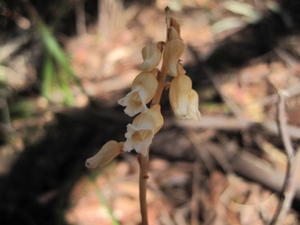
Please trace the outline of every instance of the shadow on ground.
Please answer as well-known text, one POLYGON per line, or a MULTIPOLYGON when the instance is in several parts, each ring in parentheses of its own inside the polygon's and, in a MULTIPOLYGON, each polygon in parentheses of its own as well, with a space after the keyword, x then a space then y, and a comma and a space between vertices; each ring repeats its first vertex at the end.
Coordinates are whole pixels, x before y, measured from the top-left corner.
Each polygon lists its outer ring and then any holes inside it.
POLYGON ((1 178, 0 193, 0 224, 4 225, 25 224, 31 225, 36 224, 52 225, 55 224, 65 224, 63 216, 65 210, 68 206, 68 198, 73 186, 82 175, 87 172, 84 166, 85 159, 91 155, 107 140, 113 138, 118 138, 118 135, 123 135, 127 117, 123 114, 114 114, 114 110, 107 108, 91 106, 84 109, 71 110, 56 115, 56 122, 48 126, 46 134, 44 138, 34 145, 26 147, 21 155, 15 163, 7 176, 1 178))

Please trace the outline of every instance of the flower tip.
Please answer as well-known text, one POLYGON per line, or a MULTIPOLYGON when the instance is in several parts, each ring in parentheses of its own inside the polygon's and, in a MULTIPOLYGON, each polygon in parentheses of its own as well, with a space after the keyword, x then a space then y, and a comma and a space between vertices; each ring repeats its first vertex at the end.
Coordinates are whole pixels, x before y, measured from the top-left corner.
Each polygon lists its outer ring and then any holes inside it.
POLYGON ((85 163, 85 166, 90 169, 93 169, 97 167, 97 165, 94 161, 92 157, 90 158, 88 158, 85 163))

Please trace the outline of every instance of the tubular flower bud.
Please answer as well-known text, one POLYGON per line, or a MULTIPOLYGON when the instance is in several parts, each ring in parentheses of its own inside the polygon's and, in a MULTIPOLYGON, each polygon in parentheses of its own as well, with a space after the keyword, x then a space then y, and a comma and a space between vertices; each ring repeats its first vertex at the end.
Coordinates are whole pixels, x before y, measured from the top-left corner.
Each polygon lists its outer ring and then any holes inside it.
POLYGON ((146 104, 149 103, 155 94, 158 85, 158 81, 156 80, 157 70, 156 70, 152 72, 143 72, 138 75, 134 80, 131 88, 132 90, 124 97, 122 98, 117 102, 121 105, 126 107, 124 111, 127 115, 132 116, 136 115, 137 114, 146 110, 147 108, 146 104))
POLYGON ((176 30, 178 34, 179 36, 180 34, 180 26, 177 21, 173 18, 171 18, 170 21, 170 26, 176 30))
POLYGON ((163 61, 165 65, 163 66, 167 66, 168 70, 168 74, 174 77, 177 75, 177 65, 178 61, 184 50, 185 46, 182 40, 180 39, 172 39, 166 43, 163 56, 163 61))
POLYGON ((168 40, 179 39, 181 39, 180 34, 176 28, 172 27, 171 26, 168 30, 168 40))
POLYGON ((97 153, 93 156, 87 159, 85 164, 87 168, 95 168, 99 166, 101 167, 104 166, 111 161, 116 157, 122 152, 123 144, 123 143, 112 140, 107 142, 106 142, 97 153))
POLYGON ((133 120, 132 124, 127 124, 127 131, 125 134, 126 140, 124 144, 124 151, 130 151, 135 148, 135 151, 144 155, 147 155, 149 147, 152 141, 154 134, 160 130, 163 124, 163 118, 161 114, 159 105, 154 105, 147 111, 140 114, 133 120))
POLYGON ((158 44, 147 44, 142 50, 142 56, 144 61, 140 68, 143 71, 150 71, 154 69, 159 63, 161 59, 162 51, 162 47, 161 43, 156 43, 158 44))
POLYGON ((191 79, 187 76, 183 74, 176 76, 172 81, 170 86, 169 95, 169 100, 174 113, 178 118, 185 119, 194 119, 196 120, 200 118, 200 113, 198 109, 198 94, 192 88, 192 83, 191 79))

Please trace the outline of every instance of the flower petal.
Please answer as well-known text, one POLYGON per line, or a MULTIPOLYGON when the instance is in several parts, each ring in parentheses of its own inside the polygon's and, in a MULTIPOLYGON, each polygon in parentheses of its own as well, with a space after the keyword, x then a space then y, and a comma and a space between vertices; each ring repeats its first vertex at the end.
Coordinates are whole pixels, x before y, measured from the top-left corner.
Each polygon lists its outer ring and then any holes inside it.
POLYGON ((147 129, 140 127, 136 127, 130 124, 128 124, 127 127, 127 131, 125 134, 126 140, 124 144, 124 150, 126 151, 130 151, 134 148, 136 152, 146 155, 153 138, 154 134, 154 133, 153 129, 147 129))
POLYGON ((120 99, 119 99, 118 103, 123 106, 125 106, 124 112, 128 115, 131 116, 133 116, 137 114, 146 110, 147 110, 146 102, 147 98, 147 94, 145 92, 142 88, 136 88, 130 92, 124 97, 120 99))
POLYGON ((127 131, 125 134, 126 140, 124 146, 124 151, 130 151, 134 148, 136 152, 146 155, 148 152, 149 147, 152 142, 153 137, 156 132, 162 127, 163 123, 163 118, 160 112, 160 105, 155 105, 151 107, 151 108, 135 117, 132 123, 127 125, 127 131))
POLYGON ((152 70, 154 71, 140 73, 134 80, 132 86, 132 90, 124 97, 122 98, 117 102, 121 105, 126 107, 124 111, 127 115, 132 116, 136 115, 137 114, 146 110, 147 108, 146 104, 149 103, 155 94, 158 85, 158 81, 156 80, 157 70, 152 70))
POLYGON ((143 71, 150 71, 154 69, 159 63, 161 59, 162 51, 160 44, 161 43, 156 43, 158 44, 147 44, 142 50, 142 56, 144 61, 140 68, 143 71))
POLYGON ((156 133, 160 130, 163 125, 164 120, 160 110, 160 105, 156 104, 158 105, 151 106, 151 108, 144 112, 139 115, 134 119, 133 124, 136 127, 140 127, 154 130, 154 133, 156 133))
POLYGON ((199 109, 199 100, 198 93, 194 90, 192 89, 190 92, 189 96, 188 113, 186 117, 188 119, 198 120, 202 117, 201 116, 199 109))
POLYGON ((190 92, 192 89, 192 82, 190 78, 188 76, 184 75, 179 75, 174 78, 171 82, 169 93, 169 100, 174 113, 177 117, 181 118, 185 118, 188 113, 189 96, 190 92))

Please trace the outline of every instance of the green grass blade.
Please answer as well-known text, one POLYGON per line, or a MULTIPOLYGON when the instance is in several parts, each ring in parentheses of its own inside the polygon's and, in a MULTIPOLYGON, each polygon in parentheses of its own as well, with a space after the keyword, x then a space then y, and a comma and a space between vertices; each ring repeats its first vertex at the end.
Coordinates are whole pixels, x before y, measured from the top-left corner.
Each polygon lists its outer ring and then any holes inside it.
POLYGON ((99 199, 99 200, 104 207, 105 207, 107 212, 110 217, 112 224, 113 225, 121 225, 113 214, 113 213, 110 207, 108 202, 105 197, 103 193, 95 183, 95 179, 93 175, 89 175, 88 177, 90 181, 95 187, 97 195, 99 199))
POLYGON ((43 41, 49 53, 50 53, 60 66, 62 66, 69 74, 74 76, 74 74, 69 64, 69 61, 67 57, 54 37, 51 32, 47 27, 47 26, 41 23, 40 22, 38 26, 42 37, 42 39, 43 41))
POLYGON ((59 44, 50 30, 43 22, 39 22, 37 25, 42 38, 42 40, 47 50, 51 57, 53 57, 55 63, 66 71, 66 75, 71 79, 69 81, 74 80, 84 93, 86 93, 82 86, 81 82, 80 81, 73 71, 73 70, 70 64, 69 59, 64 51, 59 44))
POLYGON ((42 95, 49 99, 50 97, 51 88, 53 84, 54 78, 54 66, 52 61, 49 55, 47 55, 45 59, 44 64, 42 70, 42 90, 41 88, 42 95))
POLYGON ((61 88, 64 95, 64 100, 67 105, 73 105, 75 101, 74 97, 73 96, 72 91, 69 85, 70 82, 67 76, 66 71, 62 70, 58 73, 58 76, 61 88))

